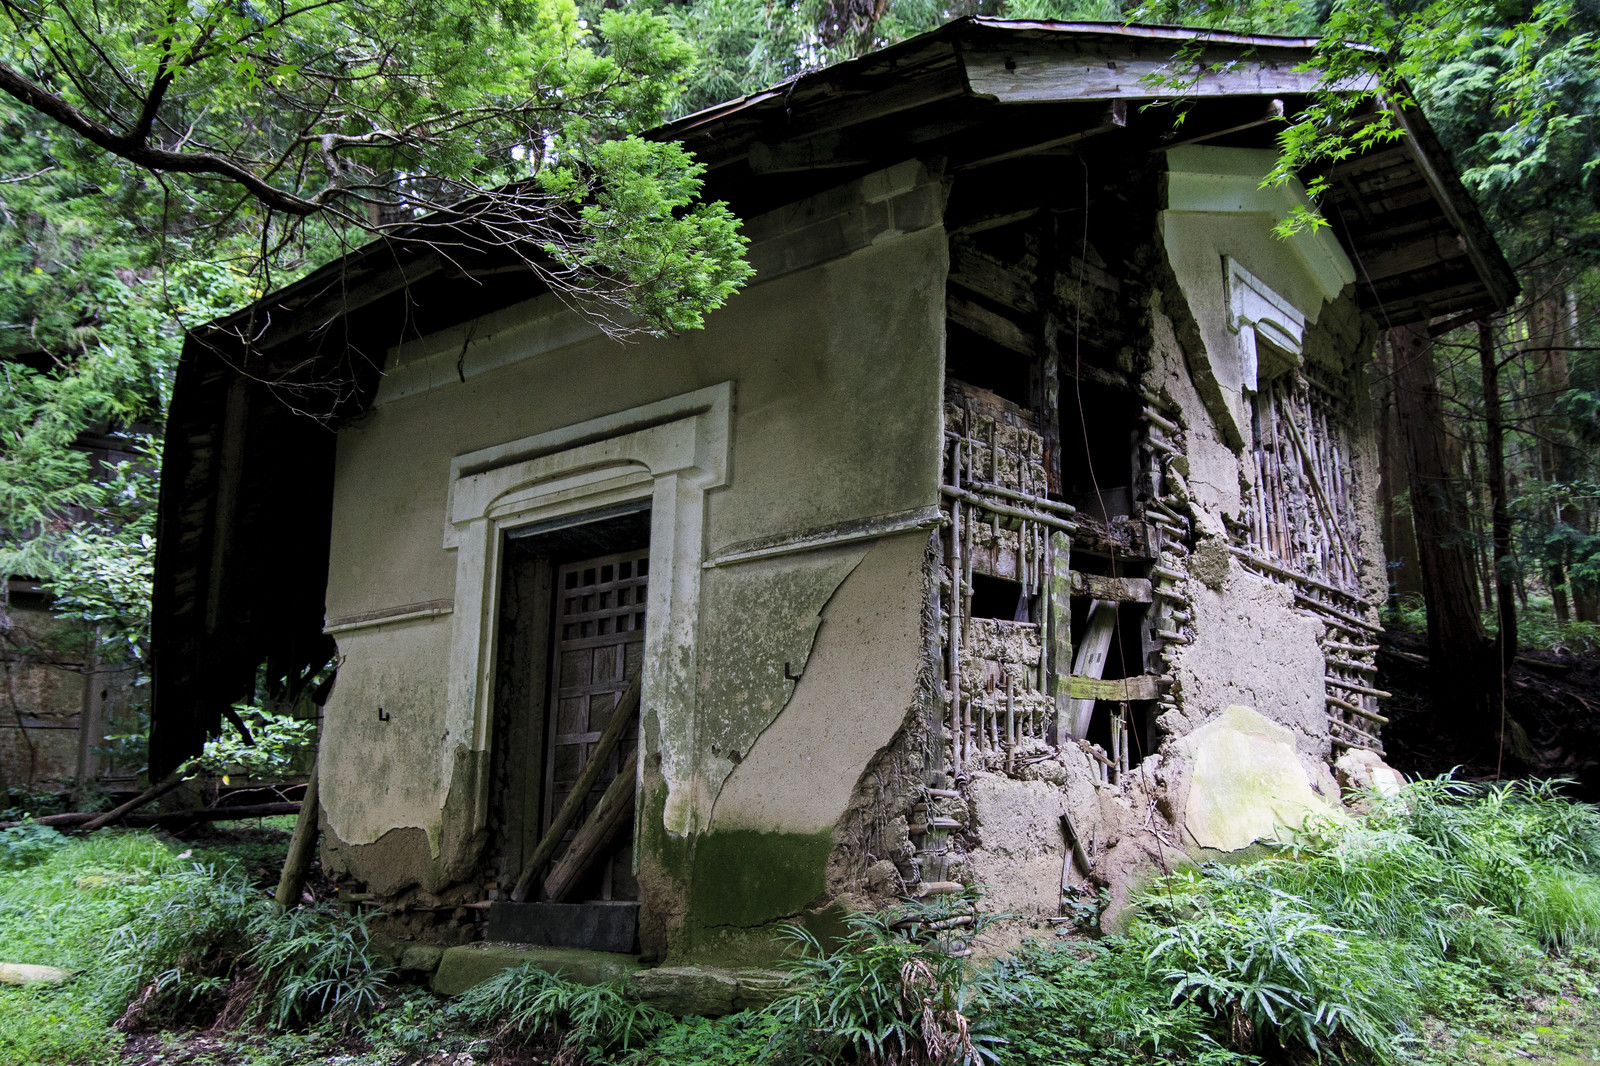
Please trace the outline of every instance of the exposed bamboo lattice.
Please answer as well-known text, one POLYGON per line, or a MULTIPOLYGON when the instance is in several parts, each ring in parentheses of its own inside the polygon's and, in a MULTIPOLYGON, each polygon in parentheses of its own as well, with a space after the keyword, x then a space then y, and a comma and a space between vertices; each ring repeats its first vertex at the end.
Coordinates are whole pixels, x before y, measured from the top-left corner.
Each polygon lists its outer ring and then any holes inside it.
POLYGON ((947 766, 957 778, 975 769, 1010 769, 1020 749, 1044 748, 1055 709, 1046 678, 1042 626, 1030 619, 973 617, 974 573, 1016 582, 1026 603, 1037 603, 1050 575, 1050 532, 1074 530, 1071 507, 1048 498, 1044 442, 1027 414, 998 398, 953 385, 946 404, 945 497, 948 515, 942 625, 949 706, 947 766))
POLYGON ((1356 528, 1355 493, 1350 467, 1351 443, 1347 405, 1331 387, 1295 373, 1285 373, 1264 383, 1254 402, 1254 482, 1248 524, 1250 545, 1266 557, 1301 574, 1353 591, 1356 587, 1359 558, 1344 531, 1356 528))
POLYGON ((1375 660, 1378 644, 1373 640, 1383 629, 1365 616, 1370 608, 1357 594, 1297 574, 1239 546, 1232 549, 1236 557, 1254 572, 1269 579, 1292 585, 1297 606, 1325 625, 1321 644, 1325 661, 1325 699, 1333 744, 1341 748, 1367 750, 1382 755, 1384 751, 1378 731, 1389 720, 1379 712, 1377 701, 1389 695, 1371 683, 1377 672, 1375 660))

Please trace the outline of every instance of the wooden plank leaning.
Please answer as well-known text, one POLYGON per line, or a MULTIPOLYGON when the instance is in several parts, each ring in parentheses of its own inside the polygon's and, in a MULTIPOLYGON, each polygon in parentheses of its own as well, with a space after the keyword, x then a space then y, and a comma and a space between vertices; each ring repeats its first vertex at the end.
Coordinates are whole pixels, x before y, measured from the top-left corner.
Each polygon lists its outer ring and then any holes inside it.
POLYGON ((605 848, 625 825, 630 825, 636 796, 637 750, 625 760, 617 776, 608 786, 600 801, 579 829, 567 850, 544 881, 545 897, 552 902, 564 902, 582 877, 601 856, 605 848))
POLYGON ((276 906, 281 909, 288 909, 297 905, 300 901, 312 857, 314 853, 319 829, 319 777, 320 749, 312 766, 275 895, 276 906))
POLYGON ((535 877, 549 861, 567 830, 581 809, 585 798, 598 779, 608 758, 620 740, 627 725, 637 714, 641 695, 641 680, 636 677, 615 705, 606 728, 592 750, 589 759, 546 833, 524 865, 510 896, 513 901, 525 902, 535 877))

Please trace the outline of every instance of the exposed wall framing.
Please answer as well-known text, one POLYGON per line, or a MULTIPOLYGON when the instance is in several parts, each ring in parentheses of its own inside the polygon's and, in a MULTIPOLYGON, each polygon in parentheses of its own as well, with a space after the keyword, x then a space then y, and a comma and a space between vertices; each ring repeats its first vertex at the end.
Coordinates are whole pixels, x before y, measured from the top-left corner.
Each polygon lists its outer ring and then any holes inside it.
POLYGON ((1264 382, 1255 402, 1254 484, 1244 529, 1234 529, 1233 553, 1256 575, 1291 586, 1298 609, 1322 623, 1327 714, 1335 750, 1357 749, 1384 754, 1379 730, 1387 722, 1376 702, 1389 694, 1375 686, 1377 639, 1382 631, 1360 589, 1361 550, 1350 532, 1359 528, 1353 459, 1355 410, 1349 381, 1309 365, 1284 372, 1264 382))
POLYGON ((1280 564, 1345 589, 1356 590, 1360 559, 1345 530, 1356 528, 1354 480, 1349 465, 1351 446, 1349 397, 1317 376, 1290 371, 1264 382, 1254 402, 1254 491, 1249 504, 1249 544, 1261 554, 1280 564))

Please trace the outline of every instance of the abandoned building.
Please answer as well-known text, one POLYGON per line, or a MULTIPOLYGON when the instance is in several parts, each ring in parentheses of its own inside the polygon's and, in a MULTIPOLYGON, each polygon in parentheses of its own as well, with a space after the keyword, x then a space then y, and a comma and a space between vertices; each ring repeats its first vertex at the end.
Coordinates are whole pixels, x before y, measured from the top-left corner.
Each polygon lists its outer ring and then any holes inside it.
MULTIPOLYGON (((106 736, 133 732, 139 728, 139 670, 126 661, 106 661, 98 653, 95 633, 59 614, 56 598, 48 583, 22 573, 8 578, 0 605, 0 783, 0 789, 56 791, 82 787, 110 791, 134 787, 142 758, 136 753, 117 749, 106 736)), ((70 448, 86 456, 96 479, 118 463, 142 461, 132 436, 151 429, 147 426, 118 427, 101 424, 81 431, 70 448)), ((5 358, 38 369, 54 365, 43 352, 5 358)), ((84 515, 70 509, 57 518, 72 523, 84 515)))
POLYGON ((1263 187, 1279 131, 1316 88, 1310 41, 1149 28, 971 19, 680 120, 652 135, 682 140, 708 168, 706 193, 743 217, 756 278, 696 333, 618 345, 534 282, 514 257, 372 246, 190 336, 176 387, 164 471, 157 598, 156 773, 197 747, 264 662, 281 676, 338 656, 320 747, 322 863, 358 900, 419 937, 534 941, 616 951, 660 967, 760 967, 776 957, 780 924, 834 922, 841 909, 982 884, 994 908, 1043 920, 1157 865, 1237 850, 1340 802, 1333 763, 1382 755, 1374 638, 1385 582, 1366 368, 1379 329, 1505 305, 1515 282, 1447 158, 1417 112, 1395 111, 1408 136, 1337 164, 1323 208, 1332 225, 1284 239, 1271 231, 1303 198, 1303 185, 1263 187), (1183 123, 1152 102, 1180 44, 1199 50, 1183 123))

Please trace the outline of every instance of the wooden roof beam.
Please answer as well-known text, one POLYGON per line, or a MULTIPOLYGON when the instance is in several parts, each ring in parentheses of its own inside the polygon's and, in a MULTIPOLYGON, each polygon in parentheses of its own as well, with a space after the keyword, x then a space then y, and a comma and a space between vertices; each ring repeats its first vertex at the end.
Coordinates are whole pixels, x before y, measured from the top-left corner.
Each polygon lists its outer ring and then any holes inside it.
MULTIPOLYGON (((1198 98, 1247 95, 1270 97, 1311 94, 1322 88, 1320 73, 1299 69, 1304 63, 1303 52, 1262 47, 1245 59, 1235 50, 1206 49, 1199 58, 1197 76, 1187 81, 1173 67, 1170 47, 1146 46, 1128 41, 1109 42, 1036 39, 1001 42, 980 41, 962 50, 961 54, 971 92, 1004 103, 1034 103, 1092 99, 1141 101, 1175 97, 1198 98)), ((1336 88, 1366 88, 1354 83, 1336 88)))
POLYGON ((1067 146, 1112 131, 1125 128, 1127 123, 1127 103, 1121 100, 1113 100, 1101 107, 1097 117, 1086 126, 1040 140, 1029 139, 1026 143, 980 155, 976 158, 958 163, 952 169, 957 172, 968 171, 1017 158, 1067 146))

